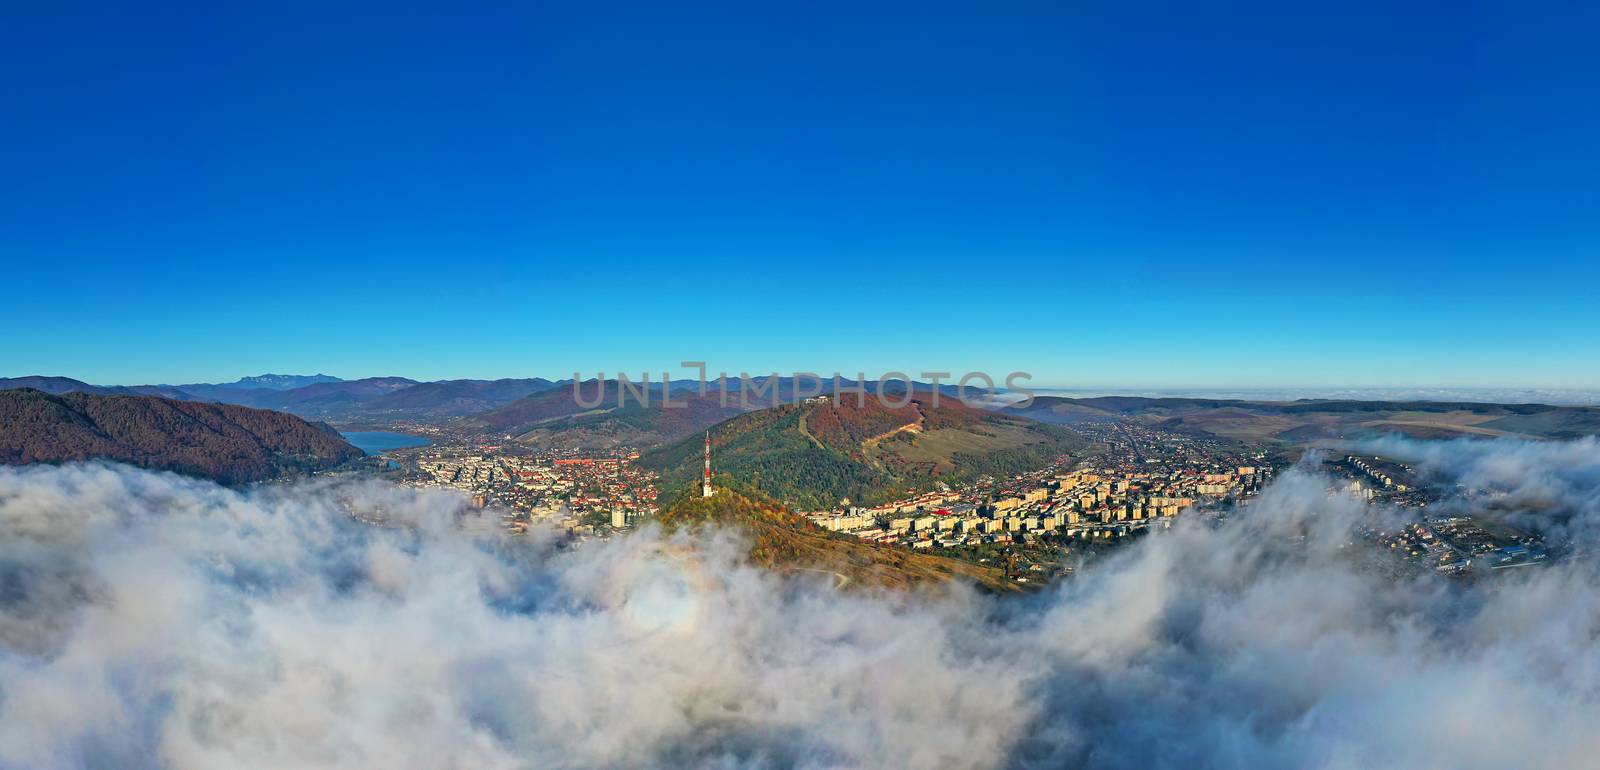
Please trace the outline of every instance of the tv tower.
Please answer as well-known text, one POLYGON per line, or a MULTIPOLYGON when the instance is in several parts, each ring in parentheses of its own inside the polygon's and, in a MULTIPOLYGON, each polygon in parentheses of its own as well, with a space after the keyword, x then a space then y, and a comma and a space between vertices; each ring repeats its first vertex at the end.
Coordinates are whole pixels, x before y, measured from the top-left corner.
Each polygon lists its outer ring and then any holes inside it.
POLYGON ((710 446, 709 432, 708 430, 705 435, 704 454, 704 467, 702 496, 706 498, 713 496, 713 492, 711 481, 710 446))

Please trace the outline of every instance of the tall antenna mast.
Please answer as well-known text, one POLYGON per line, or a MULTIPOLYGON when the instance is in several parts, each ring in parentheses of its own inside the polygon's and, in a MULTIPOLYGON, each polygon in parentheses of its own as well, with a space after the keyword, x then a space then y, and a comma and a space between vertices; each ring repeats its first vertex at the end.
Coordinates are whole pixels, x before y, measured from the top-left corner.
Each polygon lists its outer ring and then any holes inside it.
POLYGON ((710 446, 709 432, 708 430, 705 435, 704 452, 704 467, 702 496, 706 498, 713 496, 713 492, 711 481, 710 446))

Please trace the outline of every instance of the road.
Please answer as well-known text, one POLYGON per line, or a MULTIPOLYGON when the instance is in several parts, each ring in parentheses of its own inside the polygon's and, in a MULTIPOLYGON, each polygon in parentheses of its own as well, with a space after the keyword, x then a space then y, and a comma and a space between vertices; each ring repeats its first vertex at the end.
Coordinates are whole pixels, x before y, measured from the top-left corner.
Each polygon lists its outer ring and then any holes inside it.
POLYGON ((836 582, 834 586, 835 590, 842 589, 852 580, 848 576, 838 572, 827 570, 812 568, 801 568, 797 567, 793 570, 800 571, 813 572, 835 576, 836 582))

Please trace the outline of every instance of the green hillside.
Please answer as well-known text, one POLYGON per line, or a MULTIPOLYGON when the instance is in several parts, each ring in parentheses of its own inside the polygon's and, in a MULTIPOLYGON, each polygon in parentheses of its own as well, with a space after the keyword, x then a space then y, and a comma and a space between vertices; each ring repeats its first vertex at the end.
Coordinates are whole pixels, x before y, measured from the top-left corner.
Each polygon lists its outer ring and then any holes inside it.
MULTIPOLYGON (((748 490, 810 511, 837 505, 843 499, 868 503, 891 499, 914 489, 926 489, 938 481, 964 481, 983 474, 1009 475, 1041 467, 1057 457, 1083 449, 1087 442, 1067 429, 971 408, 945 396, 936 408, 929 397, 922 394, 903 407, 891 408, 871 398, 859 405, 850 399, 782 406, 738 416, 712 428, 713 462, 718 484, 748 490)), ((703 438, 691 436, 645 455, 640 462, 663 473, 663 494, 670 497, 693 489, 700 473, 703 438)))

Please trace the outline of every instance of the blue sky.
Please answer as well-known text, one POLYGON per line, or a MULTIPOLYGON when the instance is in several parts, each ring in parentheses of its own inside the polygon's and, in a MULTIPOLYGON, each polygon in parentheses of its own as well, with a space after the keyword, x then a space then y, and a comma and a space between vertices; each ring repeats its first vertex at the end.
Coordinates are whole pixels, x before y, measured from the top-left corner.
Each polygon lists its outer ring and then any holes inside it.
POLYGON ((0 31, 0 242, 10 334, 0 339, 0 375, 61 374, 100 383, 214 381, 267 371, 449 378, 660 370, 694 358, 728 371, 1032 371, 1035 383, 1076 386, 1600 386, 1600 258, 1600 7, 1593 4, 1007 4, 824 4, 587 4, 467 13, 450 6, 261 6, 260 16, 200 7, 157 14, 77 10, 51 3, 10 9, 0 31))

